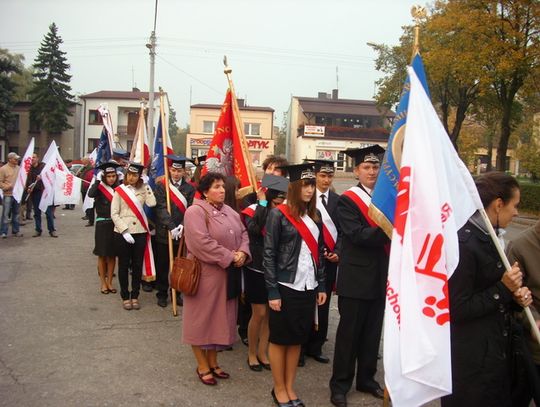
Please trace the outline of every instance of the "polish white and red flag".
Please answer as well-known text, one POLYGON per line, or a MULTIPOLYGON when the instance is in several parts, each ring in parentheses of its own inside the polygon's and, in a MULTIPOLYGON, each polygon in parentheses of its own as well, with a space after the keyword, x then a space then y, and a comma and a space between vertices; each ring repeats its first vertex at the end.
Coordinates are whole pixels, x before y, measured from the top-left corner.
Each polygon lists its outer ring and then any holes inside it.
POLYGON ((27 179, 31 166, 35 143, 34 137, 33 136, 29 143, 25 153, 22 159, 20 167, 15 184, 13 190, 13 197, 16 201, 20 203, 22 198, 23 193, 25 188, 27 179))
POLYGON ((458 265, 459 251, 457 232, 474 212, 482 207, 474 182, 469 172, 457 154, 414 70, 408 67, 411 84, 407 122, 404 139, 387 285, 384 333, 384 359, 385 381, 394 406, 399 407, 418 406, 452 392, 450 333, 451 316, 449 311, 448 280, 458 265))
POLYGON ((145 110, 142 104, 141 105, 138 116, 139 116, 138 121, 137 127, 132 147, 130 154, 130 161, 139 163, 147 167, 149 166, 150 162, 150 151, 148 138, 147 129, 145 118, 145 110))

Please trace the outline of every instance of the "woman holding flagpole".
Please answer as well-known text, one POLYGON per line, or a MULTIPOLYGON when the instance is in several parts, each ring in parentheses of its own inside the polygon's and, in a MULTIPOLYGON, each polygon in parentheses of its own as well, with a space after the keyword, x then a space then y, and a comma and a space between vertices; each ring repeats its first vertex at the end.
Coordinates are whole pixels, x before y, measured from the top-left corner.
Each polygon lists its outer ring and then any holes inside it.
POLYGON ((101 294, 117 293, 117 290, 112 285, 113 274, 116 263, 116 253, 114 245, 114 224, 111 217, 111 204, 114 193, 114 189, 118 184, 118 179, 117 168, 121 166, 113 160, 96 167, 101 170, 97 176, 95 181, 89 189, 87 193, 89 197, 94 198, 94 207, 96 212, 95 225, 95 246, 93 252, 98 258, 98 272, 101 284, 101 294))
POLYGON ((270 309, 269 322, 270 335, 269 340, 269 356, 274 385, 271 394, 276 405, 301 407, 305 405, 298 397, 294 388, 297 366, 302 344, 308 341, 315 319, 315 309, 326 301, 322 224, 316 207, 315 192, 315 176, 312 164, 300 164, 283 167, 288 171, 290 178, 286 204, 282 204, 270 211, 266 225, 266 233, 264 242, 263 265, 270 309))
POLYGON ((116 188, 111 205, 111 217, 114 223, 114 237, 119 263, 118 272, 123 308, 127 310, 140 309, 138 299, 143 269, 143 262, 146 258, 153 263, 153 257, 150 244, 148 224, 143 206, 154 207, 156 203, 155 196, 150 188, 141 178, 144 166, 137 163, 129 163, 123 183, 116 188), (130 293, 129 289, 129 272, 130 268, 132 277, 130 293))
MULTIPOLYGON (((522 286, 522 274, 516 262, 509 271, 505 269, 480 212, 476 212, 459 232, 459 264, 448 282, 450 307, 451 333, 452 394, 441 399, 442 407, 485 406, 512 406, 510 387, 511 383, 512 329, 512 311, 519 309, 518 305, 527 306, 532 302, 531 294, 528 288, 522 286)), ((491 172, 475 180, 486 214, 501 241, 505 228, 518 213, 517 209, 520 199, 519 185, 513 177, 503 173, 491 172)))

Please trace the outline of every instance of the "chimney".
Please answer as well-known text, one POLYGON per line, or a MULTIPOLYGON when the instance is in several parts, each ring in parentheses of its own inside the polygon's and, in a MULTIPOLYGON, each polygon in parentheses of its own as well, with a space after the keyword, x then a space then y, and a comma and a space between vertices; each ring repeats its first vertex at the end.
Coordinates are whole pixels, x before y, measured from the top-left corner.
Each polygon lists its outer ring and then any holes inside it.
POLYGON ((237 99, 238 106, 241 107, 245 107, 245 100, 243 99, 237 99))
POLYGON ((325 92, 318 92, 318 98, 321 99, 327 99, 328 97, 327 93, 325 92))
POLYGON ((333 89, 332 92, 332 98, 333 100, 337 100, 338 98, 338 89, 333 89))

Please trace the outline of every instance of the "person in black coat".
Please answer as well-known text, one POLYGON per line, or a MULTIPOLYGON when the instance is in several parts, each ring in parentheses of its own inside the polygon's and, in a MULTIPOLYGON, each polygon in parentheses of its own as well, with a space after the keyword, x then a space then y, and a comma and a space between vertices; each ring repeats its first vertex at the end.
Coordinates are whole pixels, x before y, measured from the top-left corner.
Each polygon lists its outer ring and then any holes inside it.
POLYGON ((269 341, 269 356, 274 385, 271 393, 276 405, 301 407, 305 405, 298 397, 294 388, 297 366, 302 344, 308 340, 314 321, 315 308, 326 301, 322 226, 315 202, 315 175, 310 164, 301 164, 287 167, 290 175, 290 182, 287 195, 287 202, 271 210, 268 216, 264 243, 263 266, 270 310, 269 323, 270 334, 269 341))
POLYGON ((345 153, 354 158, 354 172, 359 180, 358 185, 349 189, 338 199, 337 214, 341 235, 341 246, 338 251, 340 261, 337 282, 338 307, 340 319, 336 334, 332 376, 330 381, 331 403, 339 407, 347 405, 346 394, 351 388, 356 370, 356 390, 367 392, 378 398, 383 398, 384 393, 379 384, 374 378, 377 368, 377 359, 383 321, 385 302, 385 287, 388 269, 388 250, 389 240, 381 228, 374 226, 367 213, 371 198, 371 192, 375 185, 380 166, 379 156, 385 151, 380 146, 376 145, 362 149, 346 150, 345 153))
MULTIPOLYGON (((519 309, 516 305, 527 306, 533 301, 530 290, 522 285, 522 274, 516 262, 511 269, 506 271, 481 215, 477 211, 459 232, 459 264, 449 280, 449 291, 451 326, 452 394, 441 398, 441 407, 486 406, 511 406, 511 368, 510 357, 512 353, 512 309, 519 309)), ((520 196, 519 185, 514 178, 506 174, 493 172, 476 179, 476 184, 483 204, 490 221, 497 232, 508 225, 517 212, 520 196)))
POLYGON ((168 241, 170 232, 173 239, 173 254, 176 255, 179 245, 179 239, 182 233, 184 214, 186 209, 192 204, 195 193, 194 187, 184 179, 187 157, 172 155, 165 156, 169 161, 169 173, 170 205, 171 211, 169 212, 167 206, 166 188, 164 182, 158 182, 155 187, 156 207, 156 227, 155 244, 156 280, 155 286, 157 290, 157 304, 161 307, 166 307, 169 287, 169 254, 168 241))
POLYGON ((121 166, 114 161, 110 161, 97 167, 102 171, 97 174, 96 179, 87 192, 89 197, 94 198, 94 206, 96 214, 95 223, 95 247, 93 253, 98 256, 98 273, 100 278, 102 294, 116 293, 118 291, 112 286, 113 275, 116 264, 116 255, 114 241, 114 224, 111 218, 111 203, 114 193, 114 189, 118 184, 118 176, 117 169, 121 166))
POLYGON ((303 351, 300 358, 299 367, 304 365, 304 354, 311 357, 319 363, 329 363, 330 359, 322 353, 322 348, 327 338, 331 295, 334 288, 339 258, 336 252, 340 243, 337 215, 337 207, 339 196, 332 189, 332 184, 335 172, 334 161, 322 160, 308 160, 314 163, 314 167, 316 175, 316 193, 317 207, 320 211, 322 215, 322 221, 328 233, 324 235, 325 245, 325 259, 326 289, 327 299, 325 303, 318 307, 318 328, 312 330, 309 340, 303 347, 303 351), (323 211, 327 213, 330 219, 325 219, 326 216, 323 211))

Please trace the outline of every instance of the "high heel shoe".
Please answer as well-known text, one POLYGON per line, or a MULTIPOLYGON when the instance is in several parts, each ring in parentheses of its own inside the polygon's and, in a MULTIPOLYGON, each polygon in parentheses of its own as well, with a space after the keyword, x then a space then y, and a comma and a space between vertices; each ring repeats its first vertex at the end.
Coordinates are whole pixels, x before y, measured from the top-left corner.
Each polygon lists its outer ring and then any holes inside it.
POLYGON ((293 407, 293 404, 289 401, 283 403, 278 400, 275 394, 275 392, 273 388, 271 391, 271 395, 275 404, 279 407, 293 407))
POLYGON ((266 363, 262 362, 258 356, 257 355, 257 359, 260 365, 261 366, 265 369, 267 370, 271 370, 271 366, 270 363, 266 363))
POLYGON ((213 377, 212 377, 208 379, 204 379, 204 376, 213 375, 213 373, 212 371, 208 371, 203 373, 199 373, 198 368, 196 369, 196 373, 202 383, 206 385, 216 385, 217 383, 216 379, 213 377))
POLYGON ((250 364, 249 359, 248 357, 247 361, 248 367, 249 365, 250 370, 258 372, 261 372, 263 368, 264 367, 260 364, 250 364))
POLYGON ((212 373, 214 377, 216 377, 220 379, 227 379, 231 376, 229 374, 222 370, 219 366, 215 366, 215 367, 210 368, 210 372, 212 373), (220 372, 217 371, 219 368, 220 372))

